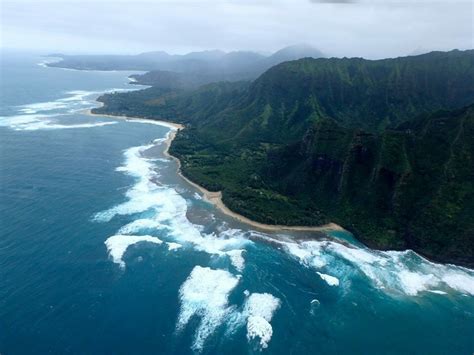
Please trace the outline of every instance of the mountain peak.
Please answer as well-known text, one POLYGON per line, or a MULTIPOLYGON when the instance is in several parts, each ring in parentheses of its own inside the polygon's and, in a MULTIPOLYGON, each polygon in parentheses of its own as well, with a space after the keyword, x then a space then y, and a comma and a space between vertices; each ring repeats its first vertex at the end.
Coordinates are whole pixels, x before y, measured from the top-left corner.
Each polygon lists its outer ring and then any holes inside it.
POLYGON ((306 57, 311 57, 315 58, 324 57, 324 55, 321 51, 314 47, 310 45, 306 44, 297 44, 295 45, 288 46, 279 50, 272 54, 269 58, 274 60, 283 61, 294 60, 306 57))
POLYGON ((216 60, 220 59, 227 54, 225 52, 221 50, 205 50, 203 51, 191 52, 187 54, 183 55, 183 58, 189 59, 208 60, 216 60))

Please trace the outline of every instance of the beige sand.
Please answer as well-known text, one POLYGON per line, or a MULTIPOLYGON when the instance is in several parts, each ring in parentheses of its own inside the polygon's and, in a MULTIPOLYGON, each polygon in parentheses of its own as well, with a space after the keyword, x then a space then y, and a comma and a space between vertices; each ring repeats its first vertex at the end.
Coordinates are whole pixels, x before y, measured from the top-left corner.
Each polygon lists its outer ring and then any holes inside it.
POLYGON ((222 202, 222 192, 211 192, 182 175, 180 170, 181 166, 181 162, 175 157, 169 154, 169 150, 171 143, 175 137, 177 130, 184 129, 183 125, 166 121, 152 120, 134 117, 99 114, 95 114, 88 110, 86 114, 97 116, 116 118, 121 118, 132 121, 147 121, 171 128, 171 130, 168 134, 165 142, 166 148, 164 152, 165 156, 174 159, 178 165, 178 175, 191 185, 200 191, 203 195, 205 200, 213 204, 221 211, 225 214, 241 222, 249 225, 257 229, 268 231, 307 231, 311 232, 332 231, 343 231, 344 229, 340 226, 334 223, 329 223, 325 225, 315 227, 305 226, 270 225, 254 221, 246 217, 232 211, 222 202))
POLYGON ((184 127, 183 125, 171 122, 159 120, 154 120, 143 118, 121 115, 97 114, 93 113, 90 109, 83 112, 84 114, 89 115, 103 117, 107 117, 117 119, 123 119, 128 121, 143 122, 151 123, 163 126, 168 127, 175 130, 183 129, 184 127))

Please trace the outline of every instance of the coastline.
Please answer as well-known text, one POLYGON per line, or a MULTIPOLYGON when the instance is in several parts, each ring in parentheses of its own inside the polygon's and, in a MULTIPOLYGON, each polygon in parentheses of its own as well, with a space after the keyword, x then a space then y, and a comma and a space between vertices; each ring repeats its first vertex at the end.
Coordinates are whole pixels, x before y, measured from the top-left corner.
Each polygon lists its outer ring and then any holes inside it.
POLYGON ((82 112, 82 113, 86 115, 103 117, 107 117, 117 119, 122 119, 127 121, 140 122, 144 122, 150 124, 155 124, 167 127, 175 131, 175 130, 184 129, 184 126, 180 124, 167 121, 157 120, 153 120, 144 118, 122 115, 98 114, 92 112, 92 109, 88 109, 82 112))
POLYGON ((169 153, 169 149, 178 131, 186 127, 180 124, 167 121, 157 120, 122 115, 99 114, 93 113, 90 109, 85 111, 85 115, 108 117, 116 119, 123 119, 133 121, 152 123, 170 128, 165 141, 165 146, 164 155, 167 157, 176 161, 178 165, 177 174, 189 184, 201 192, 205 200, 212 204, 224 214, 240 222, 248 225, 254 228, 264 231, 274 231, 272 232, 290 231, 303 232, 301 231, 314 232, 341 231, 345 231, 345 229, 334 223, 330 223, 320 226, 299 226, 271 225, 262 223, 252 220, 229 209, 222 200, 222 191, 214 192, 210 191, 187 178, 181 172, 181 163, 179 159, 169 153))

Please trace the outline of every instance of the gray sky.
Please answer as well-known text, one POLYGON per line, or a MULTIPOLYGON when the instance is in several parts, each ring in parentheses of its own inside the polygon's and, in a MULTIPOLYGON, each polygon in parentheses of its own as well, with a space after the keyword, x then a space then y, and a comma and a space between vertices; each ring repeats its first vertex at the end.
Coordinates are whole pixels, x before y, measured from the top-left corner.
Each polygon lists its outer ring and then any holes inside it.
POLYGON ((374 58, 398 56, 431 50, 468 49, 474 47, 474 6, 471 0, 454 1, 398 0, 270 0, 183 0, 173 1, 147 0, 131 1, 97 0, 93 1, 55 0, 51 1, 31 0, 1 0, 1 47, 72 53, 135 53, 152 50, 165 50, 171 53, 182 53, 190 51, 207 49, 273 51, 290 44, 308 43, 333 56, 359 56, 374 58))

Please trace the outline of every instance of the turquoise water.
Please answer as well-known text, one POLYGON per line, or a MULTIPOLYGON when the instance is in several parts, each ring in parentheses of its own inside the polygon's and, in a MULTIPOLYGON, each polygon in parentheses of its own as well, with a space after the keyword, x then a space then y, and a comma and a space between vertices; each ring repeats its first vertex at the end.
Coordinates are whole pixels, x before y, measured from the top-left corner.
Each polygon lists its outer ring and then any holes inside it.
POLYGON ((386 354, 405 353, 428 354, 472 354, 474 350, 474 271, 458 267, 431 263, 412 252, 381 252, 365 249, 347 234, 339 232, 324 237, 302 233, 291 235, 261 233, 238 223, 218 212, 176 174, 176 163, 163 156, 163 141, 170 129, 159 125, 83 115, 82 111, 95 105, 94 99, 104 91, 130 89, 126 72, 83 72, 38 66, 44 58, 19 53, 2 53, 0 125, 0 353, 5 354, 149 354, 163 353, 242 354, 257 353, 280 354, 386 354))

